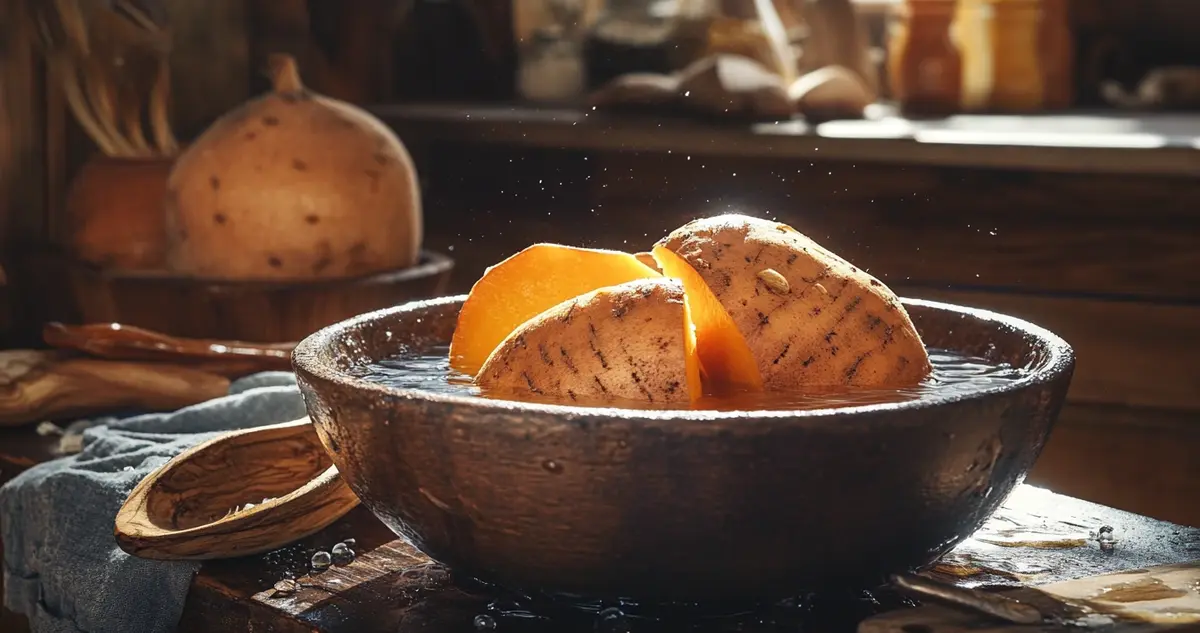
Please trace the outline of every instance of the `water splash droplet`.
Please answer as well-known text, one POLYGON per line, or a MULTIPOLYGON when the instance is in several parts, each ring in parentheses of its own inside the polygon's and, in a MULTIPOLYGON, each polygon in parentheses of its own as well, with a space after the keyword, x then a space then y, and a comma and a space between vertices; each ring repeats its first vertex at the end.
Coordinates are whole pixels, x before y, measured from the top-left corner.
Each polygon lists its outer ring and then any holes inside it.
POLYGON ((595 629, 596 633, 628 633, 631 629, 629 619, 623 611, 616 607, 608 607, 599 612, 595 624, 595 629))

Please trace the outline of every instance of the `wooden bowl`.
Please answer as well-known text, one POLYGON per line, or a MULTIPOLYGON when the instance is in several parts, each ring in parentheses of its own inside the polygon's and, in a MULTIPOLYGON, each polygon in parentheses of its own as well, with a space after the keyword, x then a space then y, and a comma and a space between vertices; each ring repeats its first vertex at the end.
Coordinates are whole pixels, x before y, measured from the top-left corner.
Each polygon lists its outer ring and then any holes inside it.
POLYGON ((887 404, 807 411, 643 411, 544 405, 391 389, 354 377, 349 370, 364 363, 449 341, 464 296, 415 303, 362 316, 321 330, 298 344, 292 359, 315 430, 350 487, 382 521, 434 559, 462 573, 516 589, 609 598, 692 601, 778 599, 806 591, 874 587, 887 575, 928 565, 978 529, 1034 464, 1060 409, 1075 365, 1071 348, 1054 334, 1019 319, 979 310, 919 300, 904 300, 927 345, 995 359, 1026 370, 1025 377, 972 392, 887 404))
POLYGON ((444 294, 453 268, 453 260, 442 254, 424 251, 417 266, 358 278, 297 282, 235 282, 189 278, 155 271, 129 271, 107 270, 75 262, 66 263, 78 319, 85 323, 114 322, 141 327, 180 337, 247 341, 268 343, 297 341, 322 327, 362 313, 444 294))

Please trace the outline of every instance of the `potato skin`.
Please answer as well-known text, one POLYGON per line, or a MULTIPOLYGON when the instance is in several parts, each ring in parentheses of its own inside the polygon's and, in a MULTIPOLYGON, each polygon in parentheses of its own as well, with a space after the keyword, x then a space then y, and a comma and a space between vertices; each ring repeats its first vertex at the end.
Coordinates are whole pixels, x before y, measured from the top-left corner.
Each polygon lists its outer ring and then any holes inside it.
POLYGON ((229 112, 203 133, 179 158, 170 177, 164 206, 168 243, 168 266, 176 272, 197 277, 236 280, 284 280, 351 277, 412 266, 418 261, 423 229, 420 192, 411 156, 393 132, 362 109, 305 91, 296 93, 268 93, 229 112))
POLYGON ((693 221, 670 234, 659 243, 678 254, 697 270, 732 317, 753 352, 768 391, 818 386, 835 387, 899 387, 915 385, 927 376, 931 368, 925 347, 898 298, 883 284, 785 224, 740 215, 725 215, 693 221), (787 284, 781 284, 773 273, 759 274, 769 269, 779 273, 787 284))
POLYGON ((540 396, 580 403, 623 399, 657 403, 685 403, 690 401, 685 322, 684 289, 677 279, 660 278, 638 280, 605 288, 571 299, 543 312, 518 328, 491 354, 476 376, 476 383, 491 393, 540 396))

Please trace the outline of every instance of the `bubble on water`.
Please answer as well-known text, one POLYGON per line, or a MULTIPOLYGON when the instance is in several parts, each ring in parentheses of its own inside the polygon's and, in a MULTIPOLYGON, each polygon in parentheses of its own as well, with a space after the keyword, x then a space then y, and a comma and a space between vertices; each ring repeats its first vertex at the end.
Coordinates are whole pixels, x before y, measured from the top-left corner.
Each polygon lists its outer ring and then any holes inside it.
POLYGON ((310 561, 312 570, 319 573, 329 568, 332 563, 332 558, 329 552, 319 551, 312 555, 311 561, 310 561))
POLYGON ((497 629, 497 624, 495 620, 492 616, 484 614, 476 615, 473 621, 474 629, 482 631, 491 631, 497 629))

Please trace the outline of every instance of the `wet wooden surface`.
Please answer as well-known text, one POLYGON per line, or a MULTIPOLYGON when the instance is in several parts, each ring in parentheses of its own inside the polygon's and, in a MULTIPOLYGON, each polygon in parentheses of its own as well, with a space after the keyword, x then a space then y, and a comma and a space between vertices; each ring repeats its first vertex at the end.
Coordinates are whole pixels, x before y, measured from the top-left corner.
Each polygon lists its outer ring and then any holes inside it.
MULTIPOLYGON (((346 633, 362 631, 470 631, 475 616, 486 613, 491 595, 454 587, 446 573, 389 531, 361 506, 326 529, 295 544, 263 555, 204 563, 189 595, 180 631, 252 631, 280 633, 346 633), (316 574, 308 573, 311 555, 353 537, 358 555, 353 563, 316 574), (290 577, 298 583, 295 592, 279 592, 272 587, 290 577)), ((937 577, 965 586, 1000 586, 1041 585, 1111 572, 1200 560, 1200 529, 1182 527, 1022 485, 985 532, 961 545, 946 560, 937 577), (1005 546, 987 542, 1012 538, 1012 527, 1025 526, 1015 538, 1082 539, 1081 546, 1053 549, 1005 546), (1105 525, 1112 527, 1116 546, 1107 553, 1091 535, 1105 525)), ((30 465, 52 457, 54 438, 38 436, 30 427, 0 430, 0 481, 6 480, 30 465)), ((862 612, 841 622, 836 618, 823 620, 821 631, 852 631, 862 612)), ((6 614, 4 631, 20 631, 12 614, 6 614)), ((513 626, 533 626, 528 621, 513 626)))

